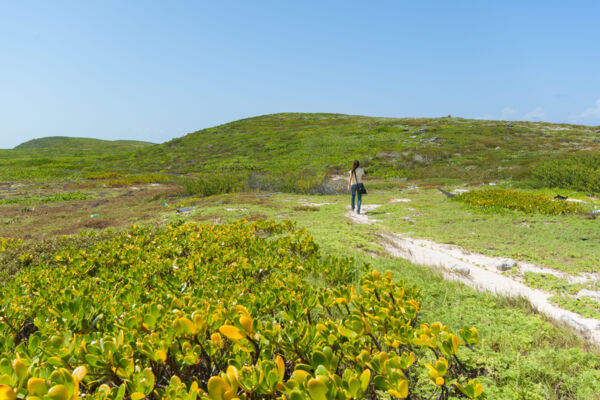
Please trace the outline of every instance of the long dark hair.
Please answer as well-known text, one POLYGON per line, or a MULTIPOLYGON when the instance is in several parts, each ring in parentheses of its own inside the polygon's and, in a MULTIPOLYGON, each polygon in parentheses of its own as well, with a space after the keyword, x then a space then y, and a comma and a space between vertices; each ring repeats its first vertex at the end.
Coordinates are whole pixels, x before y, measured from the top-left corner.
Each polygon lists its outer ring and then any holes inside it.
POLYGON ((351 173, 351 178, 353 173, 354 174, 355 174, 355 170, 359 167, 359 161, 357 160, 356 159, 353 163, 351 173))

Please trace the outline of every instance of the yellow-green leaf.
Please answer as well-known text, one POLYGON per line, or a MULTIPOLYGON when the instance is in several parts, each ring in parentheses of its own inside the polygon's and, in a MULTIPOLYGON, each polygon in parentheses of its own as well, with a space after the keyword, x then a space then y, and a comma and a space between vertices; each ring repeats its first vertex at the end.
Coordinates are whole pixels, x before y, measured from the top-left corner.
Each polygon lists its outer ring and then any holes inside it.
POLYGON ((232 340, 238 340, 243 339, 246 335, 242 333, 240 329, 234 326, 230 325, 224 325, 219 328, 220 332, 229 339, 232 340))
POLYGON ((328 389, 326 384, 318 379, 313 378, 308 381, 308 390, 312 400, 327 400, 327 395, 328 389))

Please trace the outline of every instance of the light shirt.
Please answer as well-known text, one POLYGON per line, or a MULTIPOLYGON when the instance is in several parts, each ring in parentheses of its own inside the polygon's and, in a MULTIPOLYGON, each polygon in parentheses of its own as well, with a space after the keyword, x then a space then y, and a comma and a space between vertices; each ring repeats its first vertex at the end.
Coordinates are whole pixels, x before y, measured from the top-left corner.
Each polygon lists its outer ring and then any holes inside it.
MULTIPOLYGON (((351 185, 359 183, 362 183, 362 180, 365 174, 364 170, 362 168, 358 167, 352 175, 351 181, 351 185)), ((349 174, 353 173, 351 172, 353 171, 349 171, 349 174)))

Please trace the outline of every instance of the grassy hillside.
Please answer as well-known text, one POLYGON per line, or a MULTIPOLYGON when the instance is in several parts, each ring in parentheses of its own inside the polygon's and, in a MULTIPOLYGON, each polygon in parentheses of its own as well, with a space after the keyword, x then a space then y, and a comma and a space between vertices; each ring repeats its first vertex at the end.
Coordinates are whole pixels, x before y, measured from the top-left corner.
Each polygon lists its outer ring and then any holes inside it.
POLYGON ((542 123, 471 120, 458 118, 416 119, 381 118, 332 114, 316 114, 284 113, 245 119, 192 133, 157 146, 141 150, 133 156, 134 164, 140 169, 173 173, 208 172, 213 171, 262 174, 339 174, 347 170, 353 159, 361 160, 370 174, 380 177, 397 177, 473 181, 501 179, 520 179, 527 176, 532 166, 541 159, 558 158, 574 150, 592 153, 600 150, 600 136, 591 127, 542 123))
POLYGON ((25 142, 13 148, 22 154, 25 153, 35 153, 36 156, 55 157, 85 155, 102 155, 131 152, 152 145, 152 143, 140 141, 128 140, 116 140, 114 141, 89 138, 78 138, 70 137, 56 136, 35 139, 25 142))
MULTIPOLYGON (((600 134, 592 127, 562 124, 473 120, 456 118, 418 119, 382 118, 333 114, 282 113, 245 119, 203 130, 157 145, 141 142, 118 141, 113 142, 78 138, 43 138, 25 143, 12 150, 0 152, 0 180, 67 178, 84 177, 88 174, 116 171, 122 174, 196 175, 222 181, 214 191, 227 191, 233 188, 307 192, 318 192, 325 177, 345 173, 354 159, 360 159, 371 177, 416 180, 449 183, 467 182, 472 183, 503 179, 520 181, 530 179, 534 167, 544 160, 562 159, 574 151, 592 157, 600 152, 600 134)), ((554 171, 553 167, 544 166, 538 180, 545 181, 546 171, 554 171)), ((595 183, 585 181, 586 187, 596 188, 595 183)))
POLYGON ((10 150, 0 150, 0 180, 41 180, 75 178, 82 176, 88 171, 110 170, 113 164, 127 154, 154 144, 140 141, 120 140, 113 141, 87 138, 54 137, 46 137, 25 142, 10 150))

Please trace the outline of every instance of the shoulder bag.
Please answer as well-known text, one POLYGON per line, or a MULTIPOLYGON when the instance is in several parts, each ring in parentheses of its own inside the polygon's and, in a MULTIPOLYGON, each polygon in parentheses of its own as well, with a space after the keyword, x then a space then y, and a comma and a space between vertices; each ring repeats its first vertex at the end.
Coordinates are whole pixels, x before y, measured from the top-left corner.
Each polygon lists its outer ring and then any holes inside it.
POLYGON ((356 169, 353 173, 357 186, 357 192, 362 195, 367 194, 366 188, 362 182, 359 183, 357 178, 356 171, 356 169))

